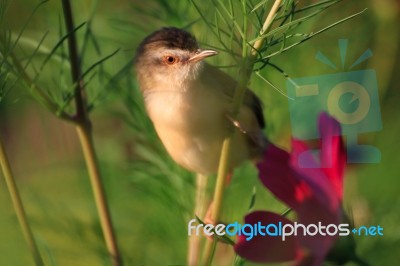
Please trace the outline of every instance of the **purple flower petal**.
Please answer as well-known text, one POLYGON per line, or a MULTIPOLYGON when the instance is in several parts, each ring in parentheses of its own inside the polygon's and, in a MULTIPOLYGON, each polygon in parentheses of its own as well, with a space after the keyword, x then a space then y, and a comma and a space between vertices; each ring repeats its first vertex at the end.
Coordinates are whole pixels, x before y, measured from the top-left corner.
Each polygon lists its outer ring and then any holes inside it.
MULTIPOLYGON (((305 225, 323 223, 321 225, 338 224, 341 216, 341 204, 343 189, 343 177, 346 160, 346 155, 340 134, 340 124, 326 113, 321 113, 318 120, 318 126, 321 138, 319 158, 315 159, 306 143, 300 140, 292 139, 292 153, 288 153, 271 144, 265 151, 263 160, 257 164, 260 179, 265 186, 278 198, 296 211, 298 218, 298 222, 305 225), (308 167, 307 168, 299 166, 299 158, 300 154, 308 167)), ((334 241, 335 237, 318 235, 310 237, 299 236, 294 242, 296 252, 291 254, 297 256, 299 265, 305 265, 303 259, 310 259, 310 265, 320 265, 334 241), (297 243, 309 254, 299 259, 297 243)), ((235 250, 244 257, 254 261, 263 262, 279 261, 278 259, 286 257, 277 252, 266 252, 262 247, 277 245, 277 250, 282 249, 282 243, 276 243, 270 239, 265 239, 261 237, 247 243, 240 238, 235 250)), ((246 221, 255 219, 278 220, 275 214, 265 212, 263 219, 262 212, 257 212, 245 217, 246 221)))
MULTIPOLYGON (((251 240, 247 241, 246 236, 240 235, 234 247, 236 253, 240 256, 246 259, 254 262, 265 263, 288 261, 297 259, 301 257, 301 251, 295 237, 292 236, 288 237, 283 242, 280 236, 264 236, 260 235, 254 236, 251 240)), ((284 217, 274 213, 266 211, 255 211, 245 216, 245 224, 257 224, 259 221, 263 225, 283 223, 281 225, 292 224, 292 222, 284 217)))

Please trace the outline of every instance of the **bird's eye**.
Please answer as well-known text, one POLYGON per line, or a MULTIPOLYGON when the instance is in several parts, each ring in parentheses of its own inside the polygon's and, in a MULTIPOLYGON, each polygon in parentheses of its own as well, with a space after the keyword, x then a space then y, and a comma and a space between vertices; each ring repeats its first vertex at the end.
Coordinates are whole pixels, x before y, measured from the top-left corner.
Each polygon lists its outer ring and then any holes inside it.
POLYGON ((164 62, 169 65, 172 65, 178 62, 178 58, 170 55, 166 56, 163 59, 164 62))

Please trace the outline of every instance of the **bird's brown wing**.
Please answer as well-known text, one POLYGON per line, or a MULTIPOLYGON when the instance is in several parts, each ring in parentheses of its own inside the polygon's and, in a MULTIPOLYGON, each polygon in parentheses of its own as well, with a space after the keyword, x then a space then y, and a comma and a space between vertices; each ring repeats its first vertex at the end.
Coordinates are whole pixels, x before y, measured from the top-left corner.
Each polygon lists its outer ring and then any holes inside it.
MULTIPOLYGON (((237 83, 233 78, 224 72, 217 68, 206 63, 205 66, 205 71, 203 72, 212 77, 218 77, 218 81, 222 84, 219 87, 222 91, 224 95, 225 95, 231 100, 233 99, 237 83)), ((260 128, 265 128, 265 122, 263 112, 263 105, 260 99, 250 89, 246 89, 246 91, 244 99, 243 104, 248 107, 253 111, 255 115, 260 128)))

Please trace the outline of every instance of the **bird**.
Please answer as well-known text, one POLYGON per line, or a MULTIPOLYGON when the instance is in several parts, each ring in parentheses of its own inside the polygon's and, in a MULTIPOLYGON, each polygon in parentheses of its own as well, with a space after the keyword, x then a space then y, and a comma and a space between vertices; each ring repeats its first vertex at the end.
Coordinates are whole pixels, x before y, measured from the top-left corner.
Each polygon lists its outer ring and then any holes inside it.
POLYGON ((246 89, 243 103, 236 118, 232 114, 232 104, 234 95, 237 88, 237 81, 218 68, 208 63, 204 60, 219 53, 215 50, 201 49, 195 37, 185 30, 173 27, 164 27, 145 37, 138 47, 134 61, 137 80, 144 102, 146 111, 153 124, 159 138, 169 154, 175 162, 190 171, 205 175, 217 173, 223 140, 228 136, 233 133, 229 164, 232 169, 249 159, 256 161, 262 157, 262 153, 269 143, 262 131, 265 126, 262 102, 250 89, 246 89))

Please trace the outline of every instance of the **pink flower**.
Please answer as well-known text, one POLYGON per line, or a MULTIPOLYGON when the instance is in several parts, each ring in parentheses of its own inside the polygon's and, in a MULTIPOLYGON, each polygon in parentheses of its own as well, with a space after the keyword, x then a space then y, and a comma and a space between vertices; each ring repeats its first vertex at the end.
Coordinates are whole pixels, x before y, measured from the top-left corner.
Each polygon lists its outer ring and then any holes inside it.
MULTIPOLYGON (((318 120, 318 125, 321 138, 320 152, 317 161, 306 144, 301 140, 292 139, 292 150, 291 154, 271 144, 264 153, 264 160, 257 164, 261 181, 276 197, 285 203, 297 213, 298 222, 305 225, 322 223, 322 225, 339 224, 341 216, 341 205, 343 190, 343 176, 346 159, 346 155, 340 134, 340 124, 334 119, 325 113, 321 113, 318 120)), ((240 237, 235 247, 236 252, 241 256, 249 260, 261 262, 278 261, 267 250, 278 248, 288 249, 279 258, 283 261, 296 259, 298 265, 321 265, 327 253, 336 238, 332 236, 323 236, 318 234, 314 236, 298 236, 295 240, 296 244, 283 242, 279 243, 280 238, 271 242, 268 237, 258 236, 253 240, 245 242, 240 237), (260 256, 260 250, 264 250, 264 256, 260 256)), ((289 222, 283 216, 261 215, 259 211, 247 215, 246 219, 250 216, 252 220, 270 223, 266 220, 279 220, 289 222)))

